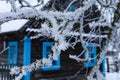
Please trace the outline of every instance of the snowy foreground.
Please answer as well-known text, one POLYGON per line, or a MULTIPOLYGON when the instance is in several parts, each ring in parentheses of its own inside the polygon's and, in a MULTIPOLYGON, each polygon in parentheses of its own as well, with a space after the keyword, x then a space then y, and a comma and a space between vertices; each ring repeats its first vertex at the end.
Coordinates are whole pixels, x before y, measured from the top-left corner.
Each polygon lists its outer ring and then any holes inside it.
MULTIPOLYGON (((106 80, 120 80, 120 73, 113 72, 115 73, 107 73, 106 76, 106 80)), ((1 80, 1 74, 0 76, 0 80, 1 80)))
POLYGON ((112 73, 107 73, 106 76, 106 80, 120 80, 120 72, 118 73, 114 72, 112 73))

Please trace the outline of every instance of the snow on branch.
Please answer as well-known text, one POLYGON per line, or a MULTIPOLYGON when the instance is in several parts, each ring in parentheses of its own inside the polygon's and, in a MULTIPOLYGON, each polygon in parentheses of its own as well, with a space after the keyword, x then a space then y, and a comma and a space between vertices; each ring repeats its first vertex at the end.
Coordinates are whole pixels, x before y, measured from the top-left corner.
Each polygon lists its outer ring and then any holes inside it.
POLYGON ((0 14, 1 15, 0 18, 0 24, 1 24, 10 20, 19 19, 27 19, 34 18, 38 19, 47 18, 52 18, 48 15, 54 16, 53 17, 62 20, 60 19, 65 20, 63 19, 68 20, 77 20, 79 17, 80 16, 84 13, 81 13, 88 9, 91 5, 94 5, 92 4, 96 1, 94 0, 89 0, 86 2, 84 7, 81 7, 74 12, 75 13, 71 12, 66 12, 52 11, 45 11, 37 10, 33 8, 30 8, 26 9, 28 8, 23 9, 25 8, 19 9, 19 10, 15 12, 1 13, 0 14))
POLYGON ((55 55, 51 56, 51 54, 47 57, 49 58, 45 58, 38 60, 37 60, 31 64, 27 66, 17 67, 17 66, 11 69, 11 70, 10 74, 13 75, 19 75, 15 77, 15 80, 18 80, 23 79, 21 78, 27 74, 27 72, 31 72, 37 70, 43 70, 41 69, 45 66, 48 67, 52 66, 53 60, 57 60, 56 56, 55 55), (53 57, 54 56, 56 57, 53 57))
MULTIPOLYGON (((108 40, 108 34, 104 33, 104 28, 111 34, 110 29, 113 29, 114 25, 113 25, 115 14, 117 8, 118 0, 112 1, 114 0, 83 0, 82 2, 82 6, 80 6, 76 9, 73 11, 69 11, 69 7, 77 0, 74 0, 67 6, 65 10, 61 11, 53 10, 44 10, 38 9, 34 6, 30 4, 26 0, 22 0, 22 2, 19 1, 21 0, 18 0, 19 2, 22 6, 22 8, 18 9, 16 9, 16 7, 14 3, 15 0, 9 0, 13 9, 13 11, 12 12, 4 13, 0 13, 0 24, 1 24, 8 21, 18 19, 33 19, 40 20, 38 19, 44 20, 44 23, 41 24, 38 29, 34 28, 27 28, 26 32, 35 33, 37 33, 33 36, 30 36, 32 40, 40 37, 43 36, 48 38, 52 38, 55 42, 53 47, 52 48, 53 53, 52 53, 47 57, 49 58, 44 58, 36 61, 36 62, 29 64, 31 65, 20 67, 16 67, 12 69, 11 70, 11 74, 18 75, 15 80, 20 80, 23 76, 27 74, 27 72, 31 72, 34 70, 41 69, 44 65, 49 66, 51 66, 53 60, 56 60, 59 54, 55 54, 59 51, 59 52, 64 51, 71 47, 74 49, 76 44, 79 43, 81 43, 83 49, 81 53, 78 55, 70 55, 69 57, 79 62, 89 61, 94 58, 90 58, 89 56, 89 52, 87 48, 88 47, 83 46, 87 43, 94 43, 99 45, 101 50, 101 44, 103 40, 104 39, 108 40), (81 56, 85 50, 86 54, 87 53, 85 59, 81 58, 81 56), (25 3, 26 5, 22 4, 25 3)), ((104 50, 99 54, 100 56, 100 58, 97 63, 97 68, 101 64, 103 55, 104 55, 106 51, 104 50)), ((93 77, 93 74, 97 71, 92 71, 94 72, 89 74, 91 74, 90 77, 93 77)), ((52 4, 55 5, 55 2, 52 4)), ((43 0, 39 0, 41 1, 43 0)))
MULTIPOLYGON (((97 74, 99 70, 101 64, 107 52, 108 50, 109 52, 109 47, 114 46, 114 47, 116 50, 116 52, 119 52, 118 44, 119 45, 118 41, 115 40, 119 40, 120 35, 117 33, 119 33, 120 25, 120 19, 114 23, 115 25, 112 31, 112 33, 110 39, 107 43, 103 50, 101 51, 99 56, 100 56, 95 67, 93 68, 87 78, 88 78, 88 80, 94 79, 93 78, 93 77, 96 73, 98 77, 99 76, 101 75, 97 74)), ((104 77, 100 77, 100 78, 97 79, 100 80, 104 77)), ((112 50, 113 50, 113 49, 112 48, 112 50)))

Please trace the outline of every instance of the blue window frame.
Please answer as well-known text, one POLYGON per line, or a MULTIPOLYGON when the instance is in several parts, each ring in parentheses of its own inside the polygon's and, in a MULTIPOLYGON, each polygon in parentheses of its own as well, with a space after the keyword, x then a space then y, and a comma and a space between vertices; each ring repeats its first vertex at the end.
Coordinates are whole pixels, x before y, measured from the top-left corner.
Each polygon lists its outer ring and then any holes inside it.
MULTIPOLYGON (((105 55, 104 55, 102 63, 102 73, 105 78, 106 75, 106 71, 105 67, 106 59, 105 55)), ((101 42, 101 46, 105 46, 106 44, 106 40, 104 40, 101 42)))
POLYGON ((9 42, 8 45, 9 49, 8 47, 8 64, 17 64, 18 52, 18 44, 15 40, 14 42, 9 42))
MULTIPOLYGON (((43 42, 42 51, 42 58, 47 58, 50 53, 51 53, 51 49, 54 43, 52 42, 43 42)), ((59 70, 60 68, 60 55, 59 55, 57 60, 53 60, 52 62, 53 62, 51 66, 43 66, 42 69, 44 71, 55 70, 59 70)))
MULTIPOLYGON (((96 45, 91 43, 87 43, 86 45, 85 43, 85 46, 88 50, 89 54, 89 58, 91 58, 93 59, 89 61, 84 63, 84 67, 91 67, 95 66, 96 62, 96 57, 95 59, 96 55, 96 45)), ((84 55, 85 59, 86 57, 86 52, 84 55)))
POLYGON ((68 10, 69 11, 74 11, 78 8, 77 7, 73 5, 74 6, 70 6, 68 10))
POLYGON ((105 78, 106 75, 106 71, 105 67, 106 59, 104 55, 102 63, 102 73, 105 78))

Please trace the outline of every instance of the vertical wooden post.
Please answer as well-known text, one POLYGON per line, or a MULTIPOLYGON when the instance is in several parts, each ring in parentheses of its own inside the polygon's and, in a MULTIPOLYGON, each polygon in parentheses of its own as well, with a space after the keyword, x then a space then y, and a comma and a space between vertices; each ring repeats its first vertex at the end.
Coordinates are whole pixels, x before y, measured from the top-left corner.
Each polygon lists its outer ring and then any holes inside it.
POLYGON ((106 75, 106 71, 105 66, 106 59, 104 55, 102 63, 102 72, 105 78, 106 75))
MULTIPOLYGON (((24 39, 24 51, 23 60, 24 58, 23 64, 25 65, 29 65, 31 60, 31 39, 27 36, 25 36, 24 39)), ((24 80, 30 80, 30 72, 28 72, 26 76, 25 75, 24 80)))
POLYGON ((109 70, 109 58, 106 58, 107 68, 107 72, 111 72, 109 70))

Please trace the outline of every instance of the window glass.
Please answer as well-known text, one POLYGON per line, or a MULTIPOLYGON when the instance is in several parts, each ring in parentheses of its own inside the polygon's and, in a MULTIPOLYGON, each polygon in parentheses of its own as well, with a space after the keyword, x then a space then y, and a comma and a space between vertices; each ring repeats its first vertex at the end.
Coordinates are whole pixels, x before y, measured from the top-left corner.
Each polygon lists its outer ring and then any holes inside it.
POLYGON ((17 42, 9 42, 8 45, 9 46, 8 51, 8 64, 17 64, 17 60, 18 48, 17 50, 18 46, 17 42))
MULTIPOLYGON (((48 57, 52 52, 51 50, 53 45, 53 42, 43 42, 42 53, 42 57, 47 59, 48 57)), ((51 59, 52 63, 52 65, 50 66, 45 65, 42 67, 43 71, 54 70, 59 70, 60 68, 60 55, 57 57, 59 57, 58 60, 55 60, 51 59)))
MULTIPOLYGON (((87 47, 89 55, 89 57, 91 60, 87 62, 84 63, 84 67, 91 67, 95 66, 96 62, 96 57, 95 59, 96 55, 96 45, 91 43, 89 43, 86 45, 84 46, 87 47)), ((86 53, 84 53, 84 57, 86 58, 86 53)))

